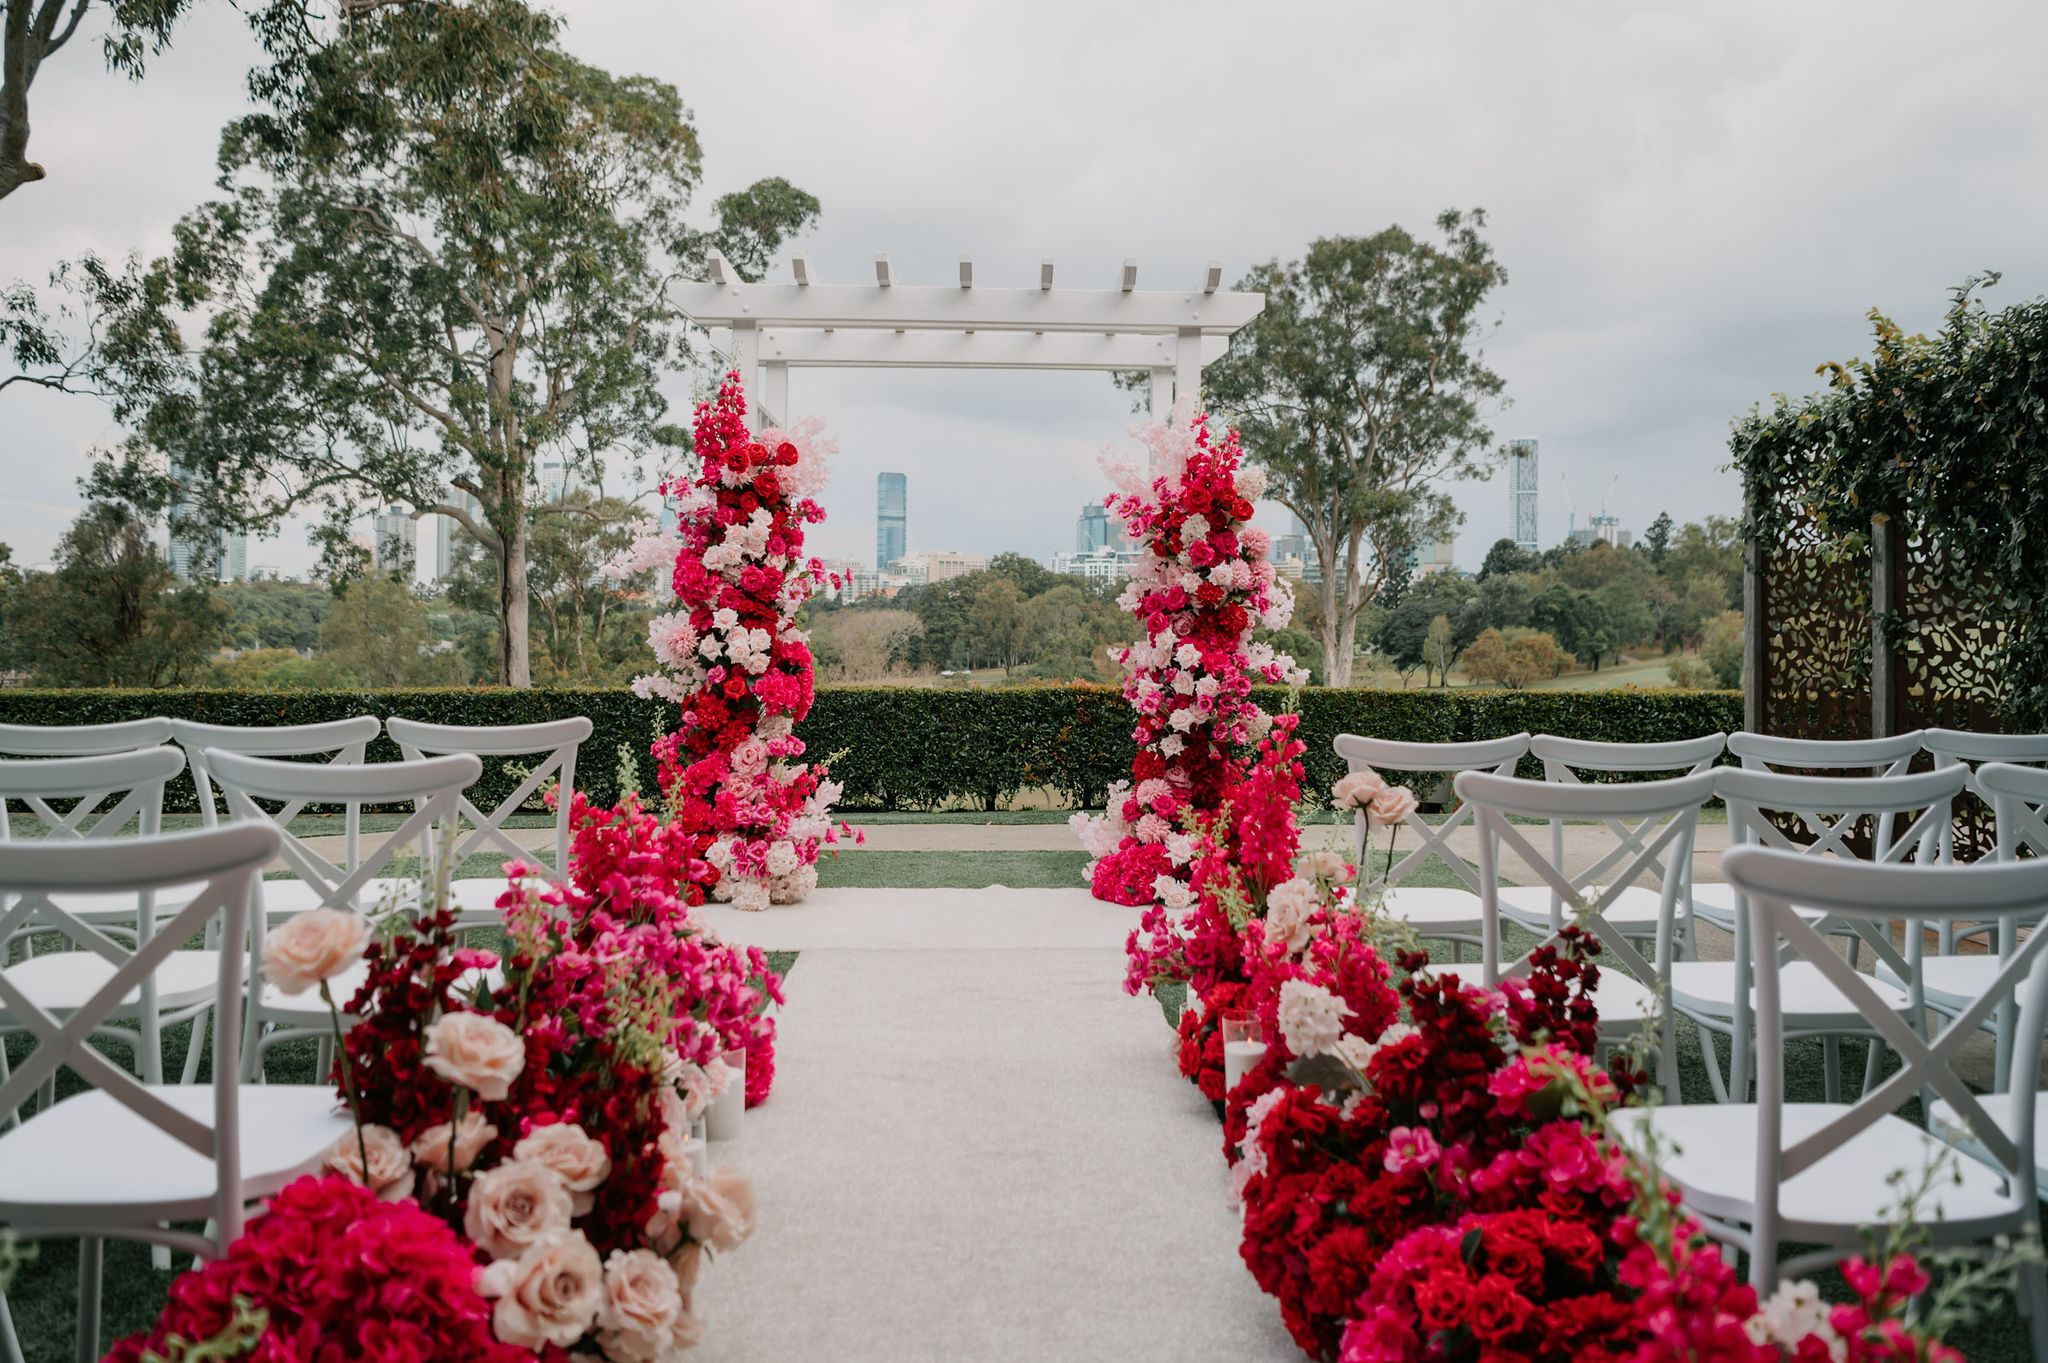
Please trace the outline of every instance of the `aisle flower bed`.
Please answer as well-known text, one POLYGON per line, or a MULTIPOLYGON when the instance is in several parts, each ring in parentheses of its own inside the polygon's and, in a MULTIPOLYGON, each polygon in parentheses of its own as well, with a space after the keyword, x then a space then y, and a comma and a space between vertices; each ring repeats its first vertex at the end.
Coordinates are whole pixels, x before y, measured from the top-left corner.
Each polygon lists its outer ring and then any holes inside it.
POLYGON ((739 1168, 710 1169, 692 1125, 744 1072, 752 1100, 765 1097, 773 1071, 774 1020, 764 1009, 784 996, 763 952, 722 944, 695 910, 716 872, 694 853, 695 836, 626 802, 614 810, 594 809, 576 795, 571 877, 552 885, 534 868, 508 862, 502 954, 463 945, 457 916, 445 905, 373 921, 352 912, 317 910, 291 918, 266 935, 263 971, 285 993, 321 990, 360 959, 368 963, 336 1064, 338 1092, 355 1120, 326 1156, 324 1177, 301 1180, 277 1196, 221 1261, 180 1278, 154 1331, 118 1346, 114 1358, 141 1360, 170 1342, 247 1335, 249 1349, 208 1355, 283 1360, 604 1359, 612 1363, 660 1363, 696 1346, 705 1331, 692 1297, 705 1257, 737 1249, 754 1229, 754 1190, 739 1168))
MULTIPOLYGON (((1606 1135, 1605 1115, 1642 1094, 1646 1080, 1623 1050, 1605 1070, 1596 1065, 1598 944, 1574 927, 1494 991, 1427 971, 1428 955, 1403 948, 1356 886, 1357 869, 1332 851, 1303 851, 1292 815, 1303 774, 1292 715, 1278 716, 1249 773, 1211 814, 1192 818, 1192 904, 1172 919, 1155 909, 1132 944, 1127 990, 1184 979, 1195 1007, 1180 1020, 1179 1067, 1223 1112, 1223 1150, 1242 1212, 1240 1254, 1306 1356, 1341 1363, 1508 1363, 1512 1360, 1718 1361, 1956 1360, 1910 1309, 1928 1279, 1908 1252, 1844 1266, 1859 1302, 1828 1308, 1809 1283, 1785 1284, 1766 1302, 1738 1278, 1650 1166, 1606 1135), (1220 1031, 1228 1018, 1258 1023, 1264 1057, 1226 1092, 1220 1031)), ((1414 797, 1366 772, 1340 782, 1332 801, 1364 808, 1372 825, 1395 827, 1414 797)))

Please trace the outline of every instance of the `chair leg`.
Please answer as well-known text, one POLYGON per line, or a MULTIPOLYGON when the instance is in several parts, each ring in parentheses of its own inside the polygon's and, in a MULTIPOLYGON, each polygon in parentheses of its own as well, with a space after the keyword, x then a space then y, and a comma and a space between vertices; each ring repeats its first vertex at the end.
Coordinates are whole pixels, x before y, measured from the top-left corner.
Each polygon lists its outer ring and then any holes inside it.
MULTIPOLYGON (((1703 1027, 1697 1029, 1704 1065, 1715 1102, 1724 1104, 1730 1101, 1728 1082, 1722 1075, 1714 1041, 1714 1033, 1703 1027)), ((1731 1035, 1731 1079, 1733 1071, 1733 1039, 1731 1035)))
POLYGON ((25 1363, 23 1353, 15 1331, 5 1295, 0 1292, 0 1363, 25 1363))
POLYGON ((1841 1059, 1839 1037, 1829 1036, 1824 1039, 1824 1074, 1825 1100, 1830 1103, 1841 1102, 1841 1059))
POLYGON ((100 1321, 103 1259, 103 1241, 94 1236, 80 1240, 77 1342, 77 1363, 97 1363, 101 1356, 98 1346, 100 1321))
POLYGON ((191 1022, 186 1056, 180 1080, 183 1085, 191 1085, 196 1081, 200 1060, 205 1051, 214 1011, 208 1007, 194 1016, 191 1022))
POLYGON ((1884 1042, 1873 1036, 1868 1042, 1862 1091, 1859 1095, 1871 1093, 1880 1081, 1882 1073, 1882 1065, 1885 1049, 1884 1042))
POLYGON ((2023 1301, 2030 1301, 2029 1330, 2032 1356, 2036 1363, 2048 1363, 2048 1278, 2039 1259, 2035 1260, 2020 1269, 2020 1295, 2023 1301))

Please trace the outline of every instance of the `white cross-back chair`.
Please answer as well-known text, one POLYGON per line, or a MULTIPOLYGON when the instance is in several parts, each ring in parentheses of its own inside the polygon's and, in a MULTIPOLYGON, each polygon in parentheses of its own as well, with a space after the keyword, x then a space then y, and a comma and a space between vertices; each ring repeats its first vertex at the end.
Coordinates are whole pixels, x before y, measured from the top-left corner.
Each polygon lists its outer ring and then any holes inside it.
POLYGON ((0 724, 0 756, 27 757, 75 757, 123 753, 164 744, 170 739, 172 721, 162 716, 104 724, 39 726, 35 725, 0 724))
MULTIPOLYGON (((555 808, 553 879, 565 876, 569 858, 571 800, 579 745, 594 731, 591 719, 578 716, 561 720, 511 726, 468 726, 433 724, 396 717, 387 720, 386 730, 408 759, 456 753, 496 758, 530 756, 540 759, 512 793, 486 813, 465 794, 460 800, 459 815, 469 826, 454 850, 453 861, 458 868, 467 857, 494 848, 531 865, 534 858, 510 836, 504 822, 553 777, 560 781, 555 808)), ((503 879, 494 875, 483 879, 453 882, 452 895, 464 923, 495 923, 500 918, 495 901, 504 889, 503 879)))
MULTIPOLYGON (((1484 922, 1478 873, 1449 845, 1452 834, 1472 821, 1472 811, 1461 804, 1433 826, 1416 811, 1409 814, 1401 827, 1416 838, 1416 845, 1375 878, 1371 861, 1370 826, 1364 810, 1354 814, 1353 858, 1359 869, 1361 896, 1382 891, 1380 911, 1388 919, 1406 924, 1420 938, 1452 941, 1455 957, 1466 943, 1477 944, 1484 922), (1402 884, 1434 859, 1440 860, 1466 887, 1412 886, 1402 884)), ((1401 742, 1340 733, 1332 742, 1352 773, 1369 767, 1375 770, 1437 774, 1452 778, 1469 770, 1508 774, 1528 751, 1529 734, 1523 733, 1495 739, 1454 743, 1401 742)))
MULTIPOLYGON (((1983 920, 2015 915, 2039 917, 2048 901, 2048 860, 1971 866, 1872 864, 1805 856, 1751 845, 1729 850, 1723 871, 1745 896, 1757 998, 1759 1082, 1757 1102, 1628 1109, 1609 1117, 1616 1134, 1639 1148, 1647 1131, 1659 1139, 1663 1172, 1711 1236, 1751 1253, 1750 1279, 1761 1290, 1863 1248, 1861 1230, 1890 1219, 1896 1195, 1886 1178, 1897 1171, 1914 1180, 1937 1161, 1954 1161, 1954 1180, 1936 1178, 1914 1217, 1936 1247, 1982 1245, 2004 1236, 2038 1240, 2034 1105, 2022 1102, 2008 1126, 1990 1119, 2005 1104, 1975 1097, 1953 1068, 1955 1056, 1994 1005, 1987 996, 1927 1041, 1811 926, 1813 917, 1858 921, 1880 932, 1893 921, 1983 920), (1776 943, 1824 973, 1902 1058, 1902 1068, 1854 1103, 1794 1104, 1784 1100, 1784 973, 1776 943), (1897 1114, 1909 1099, 1932 1090, 1975 1135, 1987 1159, 1956 1159, 1941 1140, 1897 1114), (1822 1247, 1779 1264, 1778 1249, 1786 1241, 1822 1247)), ((2021 1031, 2011 1070, 2015 1090, 2030 1094, 2040 1058, 2048 971, 2036 967, 2048 937, 2037 933, 2003 964, 2000 990, 2024 987, 2021 1031)), ((2038 1258, 2022 1272, 2023 1305, 2030 1310, 2034 1357, 2048 1357, 2048 1307, 2038 1258)))
MULTIPOLYGON (((326 1006, 316 994, 287 996, 265 983, 255 968, 276 899, 298 912, 322 907, 373 912, 384 906, 414 910, 424 901, 446 902, 449 863, 432 844, 437 829, 453 821, 461 791, 479 776, 481 762, 467 754, 411 761, 343 766, 286 762, 213 749, 205 757, 213 780, 225 794, 231 819, 279 828, 282 858, 299 879, 259 881, 258 908, 250 930, 252 998, 248 1006, 244 1062, 247 1078, 260 1074, 264 1054, 278 1042, 312 1036, 320 1041, 319 1073, 324 1076, 331 1061, 331 1024, 326 1006), (309 799, 359 812, 365 806, 412 804, 415 811, 348 865, 337 865, 276 821, 309 799), (409 844, 417 848, 420 876, 397 880, 381 874, 408 853, 409 844), (280 812, 265 811, 259 799, 281 804, 280 812), (424 895, 421 876, 433 881, 424 895)), ((366 974, 360 966, 329 984, 337 1004, 345 1008, 366 974)))
MULTIPOLYGON (((1958 769, 1873 777, 1812 776, 1725 766, 1716 772, 1716 791, 1728 810, 1731 845, 1758 845, 1818 860, 1859 860, 1849 838, 1866 818, 1874 828, 1869 860, 1877 864, 1899 864, 1911 857, 1931 864, 1967 775, 1958 769), (1793 823, 1803 841, 1795 841, 1780 824, 1793 823)), ((1722 914, 1735 939, 1729 962, 1685 962, 1674 972, 1674 1006, 1708 1032, 1731 1037, 1731 1059, 1726 1085, 1705 1036, 1702 1047, 1717 1100, 1746 1099, 1750 1077, 1753 981, 1749 966, 1749 919, 1736 886, 1696 886, 1696 913, 1709 920, 1722 914), (1704 895, 1710 888, 1727 896, 1713 899, 1711 915, 1704 895)), ((1869 1037, 1864 1083, 1874 1084, 1882 1063, 1881 1033, 1868 1026, 1857 1007, 1812 966, 1790 961, 1781 972, 1784 1036, 1822 1038, 1826 1091, 1831 1102, 1840 1096, 1840 1037, 1869 1037)), ((1905 957, 1893 946, 1888 925, 1874 926, 1862 918, 1835 920, 1817 911, 1807 914, 1808 927, 1823 934, 1848 937, 1848 967, 1855 970, 1863 945, 1874 952, 1877 976, 1868 987, 1902 1016, 1915 1017, 1915 973, 1909 961, 1918 959, 1921 945, 1908 937, 1905 957)))
MULTIPOLYGON (((0 1223, 22 1238, 81 1237, 78 1357, 97 1360, 101 1241, 124 1237, 213 1257, 241 1233, 245 1206, 317 1166, 328 1146, 351 1126, 326 1088, 242 1089, 238 1084, 240 959, 231 952, 215 955, 222 1025, 215 1030, 213 1083, 172 1086, 139 1082, 91 1044, 152 974, 162 971, 178 945, 219 919, 225 941, 239 940, 247 924, 253 884, 281 843, 275 829, 254 825, 107 842, 16 842, 0 848, 0 895, 23 900, 48 898, 62 891, 141 894, 178 885, 198 887, 163 930, 128 953, 79 1006, 59 1016, 0 978, 0 997, 35 1033, 37 1045, 0 1085, 0 1111, 13 1111, 67 1069, 93 1087, 54 1103, 0 1136, 0 1223), (170 1222, 208 1221, 204 1235, 172 1229, 170 1222)), ((90 952, 107 952, 110 946, 82 925, 64 924, 90 952)), ((0 1302, 0 1344, 20 1355, 0 1302)))
MULTIPOLYGON (((1974 769, 1985 762, 2029 767, 2048 763, 2048 734, 1997 734, 1939 728, 1922 730, 1921 741, 1937 768, 1960 764, 1974 769)), ((1995 925, 1943 925, 1939 949, 1944 956, 1956 950, 1957 939, 1995 935, 1995 925)), ((1954 860, 1954 825, 1944 832, 1942 851, 1944 860, 1954 860)), ((1972 781, 1971 791, 1987 803, 1991 801, 1972 781)))
MULTIPOLYGON (((1659 994, 1671 972, 1676 913, 1690 861, 1700 808, 1713 792, 1713 774, 1704 772, 1656 781, 1592 785, 1527 780, 1471 771, 1457 777, 1457 793, 1475 812, 1479 835, 1479 869, 1484 916, 1481 979, 1490 988, 1503 976, 1527 973, 1534 950, 1556 945, 1568 916, 1601 944, 1600 976, 1594 995, 1603 1043, 1621 1042, 1654 1025, 1659 1029, 1659 1082, 1677 1095, 1676 1041, 1659 994), (1560 856, 1545 855, 1516 820, 1630 821, 1642 836, 1640 844, 1597 891, 1571 877, 1560 856), (1499 894, 1503 859, 1554 895, 1541 942, 1511 963, 1503 964, 1499 894), (1656 880, 1662 911, 1655 935, 1654 963, 1633 945, 1640 935, 1606 916, 1627 888, 1646 876, 1656 880)), ((1471 973, 1454 965, 1440 968, 1471 973)))
MULTIPOLYGON (((135 892, 90 893, 65 889, 0 894, 0 972, 7 984, 0 992, 0 1034, 22 1031, 30 1019, 13 1000, 20 998, 39 1011, 66 1016, 85 1004, 136 950, 147 946, 188 898, 192 887, 167 882, 135 892), (75 950, 46 951, 6 964, 17 940, 27 952, 35 936, 53 934, 75 950)), ((164 786, 185 767, 181 752, 162 746, 104 755, 0 761, 0 846, 68 845, 92 851, 120 847, 131 824, 145 837, 158 833, 164 786), (31 841, 14 839, 12 809, 20 806, 41 826, 43 837, 31 841)), ((135 1030, 106 1026, 102 1037, 131 1049, 135 1070, 151 1083, 162 1082, 162 1028, 196 1018, 211 1005, 217 966, 215 952, 182 950, 174 940, 159 967, 137 980, 132 995, 115 1002, 108 1017, 137 1024, 135 1030)), ((197 1044, 189 1046, 184 1077, 189 1081, 197 1066, 197 1044)), ((0 1124, 11 1118, 12 1109, 0 1108, 0 1124)), ((4 1052, 0 1052, 0 1076, 5 1074, 4 1052)))
MULTIPOLYGON (((1970 788, 1993 808, 1996 831, 1996 861, 2048 857, 2048 822, 2044 822, 2044 810, 2048 810, 2048 771, 2004 763, 1987 763, 1970 777, 1970 788)), ((1947 1017, 1957 1017, 1992 987, 2004 960, 2017 948, 2021 931, 2038 931, 2041 920, 2009 916, 1987 926, 1996 934, 1989 953, 1926 955, 1920 962, 1926 1007, 1947 1017)), ((1985 1024, 1996 1039, 1995 1079, 2002 1085, 2010 1059, 2017 1018, 2017 1002, 2009 995, 1999 1001, 1994 1019, 1985 1024)), ((1880 964, 1879 974, 1896 979, 1896 975, 1880 964)))
MULTIPOLYGON (((1654 743, 1618 743, 1538 735, 1531 739, 1529 751, 1543 763, 1546 781, 1582 785, 1580 773, 1670 773, 1689 775, 1709 770, 1725 751, 1725 735, 1718 732, 1698 738, 1654 743)), ((1603 886, 1615 867, 1642 850, 1645 837, 1656 833, 1655 820, 1645 819, 1632 825, 1624 818, 1601 820, 1614 840, 1613 846, 1570 878, 1581 890, 1603 886)), ((1605 911, 1607 920, 1639 941, 1653 938, 1661 920, 1661 891, 1644 884, 1625 886, 1605 911)), ((1556 890, 1545 885, 1501 887, 1499 900, 1503 914, 1528 929, 1543 930, 1553 921, 1558 904, 1556 890)), ((1691 865, 1680 868, 1682 917, 1678 945, 1693 955, 1690 929, 1691 865)), ((1566 866, 1565 821, 1550 821, 1553 865, 1566 866)), ((1666 867, 1654 860, 1642 869, 1661 882, 1666 867)))
POLYGON ((1918 730, 1899 735, 1875 739, 1813 740, 1739 731, 1728 736, 1726 746, 1750 770, 1769 770, 1781 767, 1797 768, 1808 774, 1839 772, 1876 776, 1905 774, 1921 749, 1922 732, 1918 730))

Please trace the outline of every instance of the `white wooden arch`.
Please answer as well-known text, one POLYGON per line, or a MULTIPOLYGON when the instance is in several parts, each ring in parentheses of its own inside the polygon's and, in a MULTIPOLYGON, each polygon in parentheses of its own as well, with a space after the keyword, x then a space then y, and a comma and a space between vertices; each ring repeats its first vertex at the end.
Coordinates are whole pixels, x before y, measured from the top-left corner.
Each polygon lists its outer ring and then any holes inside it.
POLYGON ((749 425, 782 424, 789 420, 788 375, 791 368, 856 367, 1150 371, 1152 414, 1163 419, 1177 398, 1198 394, 1201 368, 1224 354, 1230 336, 1263 310, 1263 294, 1221 291, 1221 262, 1210 261, 1199 284, 1186 290, 1138 290, 1136 259, 1124 259, 1118 289, 1054 288, 1054 261, 1042 261, 1037 288, 977 287, 971 258, 961 256, 957 286, 901 285, 886 254, 876 255, 874 284, 821 284, 804 254, 791 257, 794 284, 745 283, 721 256, 711 256, 709 281, 681 286, 681 311, 710 332, 714 348, 729 356, 747 389, 749 425))

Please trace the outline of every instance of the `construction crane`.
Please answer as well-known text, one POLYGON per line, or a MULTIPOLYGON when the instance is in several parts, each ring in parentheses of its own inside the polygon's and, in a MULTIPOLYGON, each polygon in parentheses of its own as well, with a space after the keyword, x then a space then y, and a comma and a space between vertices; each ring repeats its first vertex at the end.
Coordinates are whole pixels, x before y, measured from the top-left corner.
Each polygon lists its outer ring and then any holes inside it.
POLYGON ((1598 515, 1604 519, 1608 513, 1608 506, 1613 492, 1618 484, 1620 476, 1617 472, 1603 496, 1598 515))
POLYGON ((1568 477, 1563 469, 1559 469, 1560 479, 1564 488, 1564 493, 1568 511, 1568 532, 1567 541, 1569 541, 1576 528, 1576 505, 1570 487, 1568 477))

